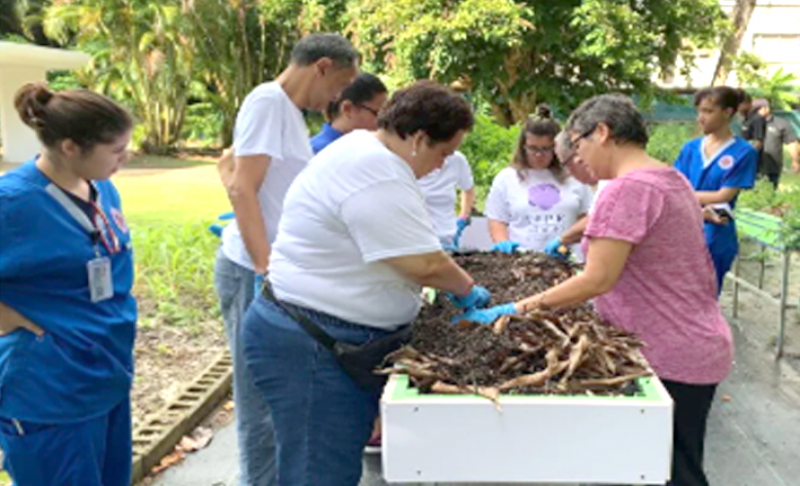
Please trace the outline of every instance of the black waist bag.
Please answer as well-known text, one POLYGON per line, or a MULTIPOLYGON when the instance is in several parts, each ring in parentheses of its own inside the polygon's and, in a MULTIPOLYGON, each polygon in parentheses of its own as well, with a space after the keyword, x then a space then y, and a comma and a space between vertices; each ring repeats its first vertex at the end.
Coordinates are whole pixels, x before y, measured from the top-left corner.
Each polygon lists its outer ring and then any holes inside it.
POLYGON ((298 312, 291 306, 283 305, 274 295, 269 285, 265 284, 262 289, 263 296, 274 303, 296 322, 312 337, 332 352, 343 369, 361 388, 367 391, 380 391, 386 383, 386 377, 374 373, 383 363, 387 355, 395 351, 410 341, 412 336, 412 325, 407 325, 391 334, 377 340, 361 345, 355 345, 343 342, 337 341, 309 319, 298 312))

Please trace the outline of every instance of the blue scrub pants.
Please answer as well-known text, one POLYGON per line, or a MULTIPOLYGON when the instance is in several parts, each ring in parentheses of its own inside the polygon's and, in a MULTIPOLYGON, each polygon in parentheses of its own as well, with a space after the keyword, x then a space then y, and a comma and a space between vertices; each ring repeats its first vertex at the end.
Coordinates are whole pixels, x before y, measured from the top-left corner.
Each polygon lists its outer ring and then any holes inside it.
POLYGON ((712 223, 705 223, 704 227, 704 231, 708 247, 716 273, 718 288, 718 295, 721 293, 725 276, 730 269, 738 253, 738 240, 734 223, 731 222, 725 225, 715 225, 712 223))
POLYGON ((127 396, 122 402, 105 415, 81 422, 62 424, 46 424, 18 421, 0 416, 0 447, 5 455, 3 466, 17 486, 129 486, 131 482, 132 452, 132 433, 130 400, 127 396))

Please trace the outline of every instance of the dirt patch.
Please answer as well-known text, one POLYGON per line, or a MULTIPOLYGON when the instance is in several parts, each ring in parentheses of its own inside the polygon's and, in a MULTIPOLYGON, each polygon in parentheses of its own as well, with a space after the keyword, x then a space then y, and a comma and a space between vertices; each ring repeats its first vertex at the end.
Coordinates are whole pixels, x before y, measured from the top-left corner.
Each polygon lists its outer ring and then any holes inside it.
POLYGON ((135 427, 139 424, 150 414, 157 411, 168 402, 173 399, 207 367, 211 364, 215 357, 227 348, 221 323, 210 321, 191 329, 167 326, 139 327, 135 351, 136 363, 136 376, 132 394, 133 422, 135 427))
MULTIPOLYGON (((465 321, 453 325, 450 320, 461 312, 441 294, 433 304, 425 307, 415 325, 412 343, 392 355, 393 363, 400 366, 386 369, 384 373, 401 373, 409 375, 413 384, 425 393, 476 393, 495 400, 500 393, 523 394, 629 394, 637 391, 635 379, 652 373, 638 350, 643 344, 632 335, 605 322, 587 305, 556 311, 538 310, 522 316, 503 316, 488 326, 465 321)), ((510 255, 481 253, 456 257, 459 262, 476 280, 493 292, 494 303, 504 303, 535 294, 571 277, 578 269, 564 261, 533 253, 510 255)))

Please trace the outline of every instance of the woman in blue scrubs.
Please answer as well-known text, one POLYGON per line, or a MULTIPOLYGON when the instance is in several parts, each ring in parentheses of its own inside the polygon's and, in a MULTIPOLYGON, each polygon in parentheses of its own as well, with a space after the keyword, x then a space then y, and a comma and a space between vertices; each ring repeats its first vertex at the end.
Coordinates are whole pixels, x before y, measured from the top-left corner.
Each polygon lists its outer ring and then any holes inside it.
POLYGON ((126 162, 132 124, 130 115, 108 98, 86 90, 52 92, 44 84, 30 84, 19 91, 14 102, 22 120, 35 131, 44 147, 40 155, 0 178, 0 446, 5 456, 3 466, 17 486, 129 486, 131 478, 131 422, 129 393, 133 377, 133 352, 137 304, 132 296, 133 266, 129 231, 121 210, 120 197, 109 178, 126 162))
POLYGON ((738 244, 735 223, 732 217, 717 217, 715 210, 730 215, 740 191, 754 186, 758 157, 756 150, 745 140, 733 134, 730 125, 740 103, 741 92, 729 87, 721 86, 702 90, 696 94, 695 101, 698 122, 705 135, 686 143, 675 163, 675 168, 685 175, 695 190, 699 202, 704 208, 707 216, 704 225, 705 238, 716 270, 719 292, 721 292, 724 276, 730 268, 738 252, 738 244))

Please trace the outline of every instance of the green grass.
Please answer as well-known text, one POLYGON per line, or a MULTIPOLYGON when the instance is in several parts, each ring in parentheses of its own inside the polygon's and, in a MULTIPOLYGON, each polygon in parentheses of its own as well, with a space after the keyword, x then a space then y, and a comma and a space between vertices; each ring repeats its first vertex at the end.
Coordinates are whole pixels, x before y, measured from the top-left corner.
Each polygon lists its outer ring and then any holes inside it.
POLYGON ((135 292, 140 302, 140 326, 168 325, 184 327, 201 333, 205 323, 218 317, 217 301, 213 288, 213 264, 215 251, 220 241, 206 228, 221 213, 230 210, 230 206, 213 165, 206 162, 147 157, 133 161, 131 166, 114 177, 114 182, 122 196, 123 208, 132 234, 136 267, 136 279, 135 292))

